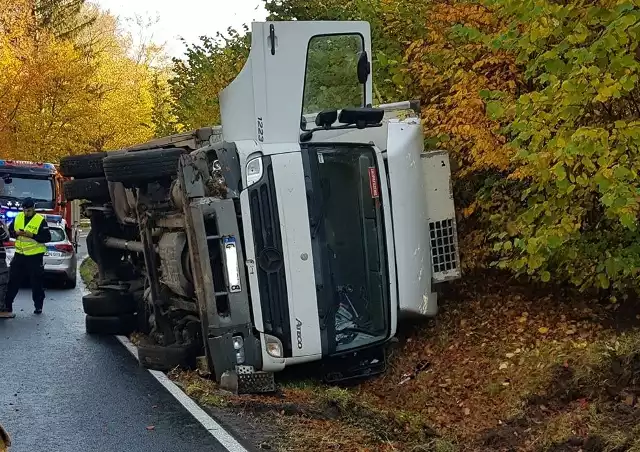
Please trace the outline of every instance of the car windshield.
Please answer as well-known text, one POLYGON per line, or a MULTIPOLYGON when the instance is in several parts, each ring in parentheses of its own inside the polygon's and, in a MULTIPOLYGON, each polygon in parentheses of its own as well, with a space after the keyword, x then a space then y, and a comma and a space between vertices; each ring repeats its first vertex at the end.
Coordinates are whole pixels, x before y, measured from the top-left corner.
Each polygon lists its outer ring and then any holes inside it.
POLYGON ((378 170, 375 152, 371 147, 354 145, 343 146, 309 145, 305 153, 305 170, 308 182, 309 213, 319 306, 321 317, 320 325, 328 354, 356 348, 383 340, 388 336, 390 307, 388 289, 386 255, 378 170))
POLYGON ((54 227, 50 227, 51 238, 51 242, 62 242, 66 240, 66 236, 65 232, 62 228, 54 227))
POLYGON ((10 182, 5 181, 0 192, 0 197, 9 198, 19 200, 29 197, 33 198, 36 203, 36 208, 51 208, 54 199, 53 186, 51 179, 45 178, 38 178, 26 177, 19 175, 11 175, 10 182))

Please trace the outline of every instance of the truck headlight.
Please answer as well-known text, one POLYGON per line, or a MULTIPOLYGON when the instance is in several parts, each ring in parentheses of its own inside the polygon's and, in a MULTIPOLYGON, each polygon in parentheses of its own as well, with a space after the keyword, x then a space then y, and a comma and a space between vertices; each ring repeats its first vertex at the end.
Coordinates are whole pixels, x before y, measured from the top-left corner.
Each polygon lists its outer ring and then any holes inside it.
POLYGON ((239 350, 243 348, 243 337, 241 336, 233 336, 232 340, 234 349, 237 350, 239 350))
POLYGON ((244 344, 243 337, 241 336, 233 336, 232 338, 232 342, 234 349, 236 353, 236 360, 237 364, 243 364, 245 360, 244 344))
POLYGON ((283 349, 281 341, 278 338, 265 334, 266 346, 266 350, 269 355, 276 358, 283 358, 283 349))
POLYGON ((246 167, 246 183, 247 187, 251 186, 257 182, 262 178, 263 172, 263 166, 261 157, 257 157, 248 161, 246 167))

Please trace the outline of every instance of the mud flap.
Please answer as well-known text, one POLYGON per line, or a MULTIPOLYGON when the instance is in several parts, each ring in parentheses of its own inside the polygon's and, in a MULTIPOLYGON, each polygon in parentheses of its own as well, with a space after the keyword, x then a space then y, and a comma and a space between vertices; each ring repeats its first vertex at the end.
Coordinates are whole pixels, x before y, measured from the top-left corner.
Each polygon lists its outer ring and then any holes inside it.
POLYGON ((323 373, 323 382, 331 384, 362 378, 366 378, 383 373, 386 369, 386 350, 383 346, 352 352, 342 355, 325 359, 321 366, 323 373))

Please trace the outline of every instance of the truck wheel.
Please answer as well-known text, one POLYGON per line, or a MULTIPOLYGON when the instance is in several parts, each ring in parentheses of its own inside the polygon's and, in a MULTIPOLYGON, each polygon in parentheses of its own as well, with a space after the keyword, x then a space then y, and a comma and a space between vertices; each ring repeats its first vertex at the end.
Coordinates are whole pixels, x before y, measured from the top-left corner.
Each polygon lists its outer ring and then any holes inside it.
POLYGON ((111 182, 120 182, 126 185, 133 186, 172 177, 176 175, 180 156, 185 152, 181 149, 157 149, 159 150, 135 151, 130 151, 125 153, 107 156, 104 161, 104 170, 107 180, 111 182))
POLYGON ((75 200, 104 201, 109 201, 110 197, 107 180, 103 177, 96 177, 98 178, 77 179, 64 182, 64 193, 66 200, 70 201, 75 200))
POLYGON ((80 155, 63 157, 60 161, 60 171, 62 175, 67 177, 82 178, 101 176, 103 176, 103 160, 107 153, 105 152, 100 152, 84 155, 80 155))
POLYGON ((108 316, 100 317, 87 315, 85 320, 86 332, 89 334, 104 335, 128 335, 134 331, 136 323, 136 316, 133 314, 126 314, 119 316, 108 316))
POLYGON ((87 235, 86 239, 87 253, 89 257, 90 258, 95 262, 97 263, 97 258, 94 247, 93 238, 93 234, 94 234, 93 230, 90 230, 87 235))
POLYGON ((89 316, 100 317, 118 316, 124 314, 133 314, 136 310, 136 305, 131 294, 127 293, 104 291, 99 291, 83 296, 82 300, 84 312, 89 316))
POLYGON ((142 366, 149 369, 163 371, 168 371, 177 367, 192 368, 195 364, 196 355, 194 347, 179 345, 163 346, 155 345, 141 344, 137 346, 139 362, 142 366))

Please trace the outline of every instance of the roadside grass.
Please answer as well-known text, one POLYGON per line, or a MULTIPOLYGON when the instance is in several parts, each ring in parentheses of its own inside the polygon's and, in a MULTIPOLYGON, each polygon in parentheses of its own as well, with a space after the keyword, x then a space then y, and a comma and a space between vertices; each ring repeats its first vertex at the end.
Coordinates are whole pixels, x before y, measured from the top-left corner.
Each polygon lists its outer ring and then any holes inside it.
POLYGON ((91 258, 87 257, 81 263, 79 267, 80 275, 82 280, 87 287, 87 288, 91 289, 95 286, 94 282, 98 273, 98 269, 96 264, 91 258))
POLYGON ((175 369, 167 374, 187 395, 201 404, 206 406, 223 407, 227 406, 227 403, 224 392, 218 388, 214 381, 199 377, 197 373, 178 369, 175 369))

